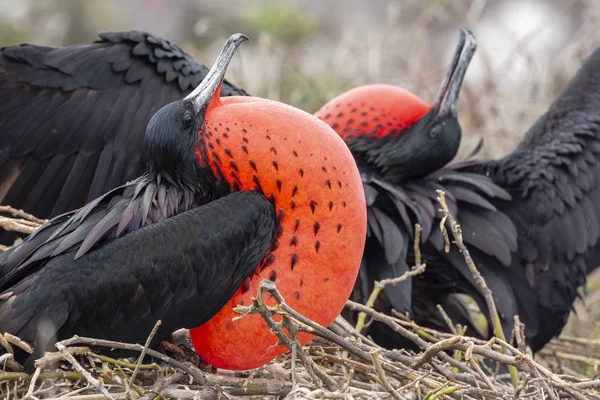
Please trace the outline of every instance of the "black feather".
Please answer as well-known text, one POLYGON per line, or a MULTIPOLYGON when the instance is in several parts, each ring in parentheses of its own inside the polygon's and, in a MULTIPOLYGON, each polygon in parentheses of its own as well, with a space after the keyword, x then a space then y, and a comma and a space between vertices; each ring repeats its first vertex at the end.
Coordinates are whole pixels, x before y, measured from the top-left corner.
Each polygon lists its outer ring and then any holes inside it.
POLYGON ((49 259, 42 270, 31 270, 12 282, 5 281, 0 296, 0 325, 3 330, 35 344, 35 352, 27 359, 26 368, 32 369, 33 361, 53 346, 54 341, 77 335, 103 338, 134 343, 143 341, 158 319, 162 324, 151 344, 155 345, 179 328, 190 328, 200 325, 216 314, 261 261, 272 242, 276 229, 275 213, 271 203, 261 194, 246 191, 234 193, 216 201, 130 233, 107 243, 73 261, 73 250, 49 259))
MULTIPOLYGON (((52 217, 79 207, 94 198, 141 175, 146 168, 142 150, 145 129, 150 118, 163 105, 182 98, 194 89, 206 75, 209 70, 172 43, 140 31, 102 33, 95 43, 58 48, 30 45, 7 47, 0 50, 0 182, 5 190, 0 193, 0 201, 43 218, 52 217)), ((246 95, 244 91, 236 88, 225 81, 222 87, 222 95, 246 95)))
MULTIPOLYGON (((391 164, 398 161, 397 172, 405 168, 408 161, 399 161, 396 156, 383 159, 392 149, 409 160, 415 148, 398 149, 395 145, 411 143, 417 139, 394 140, 369 136, 348 138, 349 146, 356 158, 367 190, 370 225, 380 230, 368 239, 363 264, 367 271, 359 279, 378 279, 394 270, 375 249, 388 256, 398 254, 387 251, 391 241, 408 248, 407 266, 413 264, 411 227, 417 221, 423 225, 421 250, 427 267, 425 273, 412 280, 412 285, 397 289, 411 291, 412 307, 408 308, 400 295, 387 289, 378 305, 383 311, 397 303, 405 307, 402 311, 412 311, 415 320, 426 326, 440 328, 439 317, 433 312, 436 304, 451 304, 448 299, 455 293, 471 295, 485 314, 488 310, 483 296, 455 245, 448 254, 444 250, 444 240, 438 228, 441 216, 437 211, 436 189, 444 189, 450 210, 461 225, 464 240, 482 275, 493 292, 505 334, 510 337, 514 315, 518 314, 526 325, 527 339, 535 352, 561 331, 587 274, 600 264, 600 72, 600 48, 587 59, 578 73, 561 92, 548 110, 532 127, 514 152, 500 160, 484 161, 472 159, 451 163, 424 176, 412 170, 411 175, 390 173, 397 167, 391 164)), ((381 324, 373 324, 371 333, 392 347, 398 344, 381 324)), ((464 319, 465 315, 459 307, 452 307, 450 318, 464 319)), ((365 286, 358 281, 357 288, 365 286)))
POLYGON ((465 170, 490 176, 495 183, 514 194, 511 202, 500 201, 493 204, 501 211, 510 217, 518 231, 518 249, 511 268, 527 271, 536 295, 539 330, 529 337, 533 350, 537 351, 549 340, 560 333, 578 293, 577 289, 585 283, 586 274, 600 265, 599 227, 600 223, 600 114, 600 48, 586 60, 581 68, 560 93, 549 108, 529 130, 515 151, 500 160, 480 161, 466 166, 465 170))

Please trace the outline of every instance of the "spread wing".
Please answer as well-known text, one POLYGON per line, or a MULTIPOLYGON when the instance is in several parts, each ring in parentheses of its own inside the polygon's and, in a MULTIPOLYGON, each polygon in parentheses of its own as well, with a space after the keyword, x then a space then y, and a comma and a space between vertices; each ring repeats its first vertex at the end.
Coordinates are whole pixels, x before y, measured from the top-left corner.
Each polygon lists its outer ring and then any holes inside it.
POLYGON ((578 72, 561 92, 547 111, 530 129, 516 150, 503 159, 475 164, 471 169, 489 175, 496 183, 510 192, 513 198, 512 202, 500 202, 495 205, 509 216, 517 228, 518 235, 518 250, 514 268, 524 269, 537 293, 540 313, 540 327, 536 337, 532 337, 532 347, 535 351, 560 332, 565 323, 573 302, 577 296, 577 288, 585 283, 586 274, 600 265, 600 48, 588 58, 578 72))
MULTIPOLYGON (((209 70, 178 47, 163 39, 138 31, 102 33, 97 42, 60 48, 26 45, 3 48, 0 52, 0 202, 25 210, 41 218, 49 218, 80 207, 100 195, 141 175, 145 170, 141 151, 147 122, 156 111, 164 105, 183 97, 199 84, 209 70)), ((246 95, 225 81, 222 88, 222 95, 246 95)))

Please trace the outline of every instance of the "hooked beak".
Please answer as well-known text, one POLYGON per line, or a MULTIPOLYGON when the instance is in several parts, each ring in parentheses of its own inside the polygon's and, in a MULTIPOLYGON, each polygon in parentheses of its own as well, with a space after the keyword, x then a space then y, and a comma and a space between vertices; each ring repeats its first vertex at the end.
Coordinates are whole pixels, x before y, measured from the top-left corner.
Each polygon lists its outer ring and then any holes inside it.
POLYGON ((238 33, 233 35, 228 39, 223 48, 216 61, 206 76, 198 86, 184 99, 193 102, 196 112, 199 113, 207 107, 210 102, 215 96, 218 98, 220 94, 220 88, 222 83, 228 66, 236 51, 240 44, 249 39, 246 35, 238 33))
POLYGON ((461 28, 459 42, 456 48, 451 65, 448 69, 438 92, 434 103, 432 109, 437 110, 435 114, 436 117, 442 116, 448 114, 455 118, 457 117, 457 113, 459 94, 466 71, 477 47, 476 40, 472 32, 465 28, 461 28))

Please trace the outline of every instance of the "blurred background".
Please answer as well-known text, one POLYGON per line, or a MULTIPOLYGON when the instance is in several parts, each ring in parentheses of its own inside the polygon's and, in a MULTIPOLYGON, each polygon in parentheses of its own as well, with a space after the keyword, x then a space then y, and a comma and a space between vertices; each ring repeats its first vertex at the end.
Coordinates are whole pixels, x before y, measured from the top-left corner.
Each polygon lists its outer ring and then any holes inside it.
MULTIPOLYGON (((459 119, 463 129, 462 155, 471 151, 480 139, 484 138, 483 156, 498 157, 513 149, 527 129, 547 107, 558 91, 575 72, 584 58, 600 45, 600 0, 369 0, 292 0, 284 1, 262 0, 1 0, 0 5, 0 46, 30 43, 57 46, 95 41, 99 31, 141 29, 171 40, 204 64, 211 65, 227 37, 234 32, 245 32, 251 39, 236 55, 227 75, 228 80, 252 94, 288 103, 312 113, 333 96, 360 84, 382 82, 399 85, 417 94, 427 102, 432 102, 456 44, 459 26, 469 27, 477 37, 478 49, 466 77, 459 110, 459 119)), ((578 301, 576 307, 578 318, 573 318, 564 333, 588 337, 595 329, 595 322, 600 319, 600 273, 590 280, 585 302, 578 301)))

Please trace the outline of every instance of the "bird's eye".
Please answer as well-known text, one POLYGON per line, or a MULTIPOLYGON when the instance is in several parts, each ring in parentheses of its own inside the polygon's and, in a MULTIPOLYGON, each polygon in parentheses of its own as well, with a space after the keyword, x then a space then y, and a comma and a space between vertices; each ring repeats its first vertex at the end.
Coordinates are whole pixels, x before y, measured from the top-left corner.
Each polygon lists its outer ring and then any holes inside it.
POLYGON ((184 114, 183 123, 186 128, 192 127, 191 126, 193 123, 194 119, 191 113, 186 113, 184 114))
POLYGON ((442 125, 436 125, 430 129, 429 134, 430 137, 433 138, 437 137, 442 130, 442 125))

